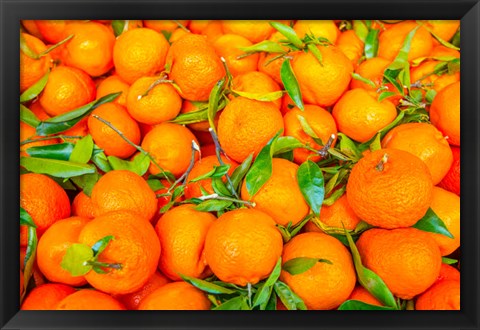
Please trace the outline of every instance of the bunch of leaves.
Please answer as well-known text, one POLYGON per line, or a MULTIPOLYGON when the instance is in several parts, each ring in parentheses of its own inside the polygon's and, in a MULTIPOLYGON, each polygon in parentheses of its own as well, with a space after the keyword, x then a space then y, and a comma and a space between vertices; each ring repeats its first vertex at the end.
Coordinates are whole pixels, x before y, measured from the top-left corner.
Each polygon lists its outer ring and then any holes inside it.
POLYGON ((27 226, 27 235, 28 239, 27 243, 26 254, 24 259, 23 264, 24 287, 22 295, 20 298, 20 303, 23 299, 27 291, 33 272, 33 267, 35 262, 36 256, 36 252, 38 240, 37 236, 36 227, 37 227, 34 222, 30 215, 20 206, 20 225, 27 226))

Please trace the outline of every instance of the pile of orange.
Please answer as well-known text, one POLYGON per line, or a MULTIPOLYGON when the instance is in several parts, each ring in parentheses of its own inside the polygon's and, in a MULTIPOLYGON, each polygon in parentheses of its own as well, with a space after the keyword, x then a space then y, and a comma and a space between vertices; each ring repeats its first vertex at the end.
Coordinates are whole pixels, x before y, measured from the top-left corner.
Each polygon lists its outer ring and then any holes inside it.
POLYGON ((103 310, 313 309, 394 309, 443 310, 460 308, 459 244, 460 240, 460 82, 459 21, 380 21, 376 20, 282 21, 130 21, 24 21, 21 27, 20 73, 21 110, 20 241, 20 305, 22 309, 103 310), (371 273, 382 281, 364 278, 371 273))

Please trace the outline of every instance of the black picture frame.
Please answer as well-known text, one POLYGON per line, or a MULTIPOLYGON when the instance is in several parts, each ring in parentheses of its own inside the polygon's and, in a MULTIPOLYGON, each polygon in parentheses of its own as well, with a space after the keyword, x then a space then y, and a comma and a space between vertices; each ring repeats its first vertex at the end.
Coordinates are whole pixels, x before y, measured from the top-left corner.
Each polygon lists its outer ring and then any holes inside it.
POLYGON ((479 230, 480 108, 479 104, 480 20, 480 5, 478 0, 426 0, 416 1, 396 0, 390 1, 320 0, 230 0, 171 0, 167 1, 131 0, 108 1, 104 0, 37 0, 0 0, 1 27, 0 138, 0 282, 0 325, 2 329, 171 329, 249 328, 256 329, 277 328, 360 329, 479 329, 479 230), (18 87, 19 83, 18 64, 19 41, 18 32, 21 19, 114 19, 334 19, 461 19, 461 82, 461 125, 462 129, 461 182, 462 189, 461 198, 462 239, 461 252, 461 311, 390 312, 374 311, 242 312, 238 311, 210 312, 125 311, 121 312, 103 311, 66 312, 52 311, 19 311, 18 293, 19 199, 19 144, 18 87))

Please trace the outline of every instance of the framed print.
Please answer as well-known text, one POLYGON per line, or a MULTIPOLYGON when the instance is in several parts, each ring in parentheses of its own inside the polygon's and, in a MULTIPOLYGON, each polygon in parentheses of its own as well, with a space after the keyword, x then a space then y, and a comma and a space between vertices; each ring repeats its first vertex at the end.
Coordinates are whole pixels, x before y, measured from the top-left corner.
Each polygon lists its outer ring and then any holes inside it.
POLYGON ((479 228, 478 224, 479 154, 479 1, 274 1, 24 1, 2 0, 1 102, 1 267, 0 322, 2 329, 105 328, 146 329, 189 328, 225 328, 478 329, 479 228))

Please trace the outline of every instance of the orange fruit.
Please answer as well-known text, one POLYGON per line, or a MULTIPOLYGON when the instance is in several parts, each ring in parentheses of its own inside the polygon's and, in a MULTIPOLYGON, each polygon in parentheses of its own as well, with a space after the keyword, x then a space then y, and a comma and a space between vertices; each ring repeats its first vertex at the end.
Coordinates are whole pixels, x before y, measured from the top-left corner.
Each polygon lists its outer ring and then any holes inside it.
POLYGON ((347 89, 351 79, 351 74, 353 71, 353 66, 351 62, 343 53, 340 49, 334 46, 316 46, 322 56, 321 64, 316 57, 310 52, 299 52, 295 53, 291 65, 298 81, 304 102, 321 106, 330 106, 334 104, 347 89))
POLYGON ((298 37, 303 38, 307 35, 313 35, 317 38, 324 38, 329 39, 330 43, 335 44, 339 35, 340 35, 340 31, 336 25, 333 20, 298 20, 293 27, 298 37))
POLYGON ((75 292, 75 289, 67 285, 55 283, 47 283, 42 285, 35 287, 25 298, 21 306, 20 310, 51 310, 56 309, 57 304, 65 298, 75 292))
POLYGON ((211 90, 220 79, 225 76, 225 70, 219 56, 215 53, 215 49, 208 43, 205 36, 191 34, 187 34, 172 44, 167 56, 167 63, 171 64, 169 76, 178 86, 180 90, 180 95, 185 99, 192 101, 204 101, 208 100, 211 90))
POLYGON ((427 166, 432 176, 432 181, 434 185, 438 184, 447 173, 453 161, 453 157, 452 152, 447 141, 437 129, 433 125, 426 123, 408 123, 397 126, 389 131, 382 141, 382 148, 392 148, 406 151, 420 158, 427 166))
POLYGON ((37 38, 42 38, 42 36, 35 22, 35 20, 21 20, 21 24, 29 34, 36 37, 37 38))
MULTIPOLYGON (((51 65, 51 56, 47 54, 39 59, 33 59, 28 56, 22 51, 20 49, 20 91, 21 93, 33 85, 45 75, 49 69, 51 65)), ((26 44, 31 50, 37 54, 41 53, 47 49, 46 45, 39 39, 29 34, 25 33, 21 33, 22 38, 23 37, 26 44)))
POLYGON ((138 307, 139 310, 210 310, 211 303, 203 292, 189 284, 185 282, 172 282, 174 283, 169 283, 157 289, 144 298, 138 307))
POLYGON ((20 146, 20 156, 29 156, 26 152, 27 148, 36 147, 50 145, 54 144, 59 143, 60 140, 58 138, 54 138, 46 140, 35 141, 33 140, 38 140, 44 138, 44 137, 36 135, 36 129, 33 127, 21 121, 20 122, 20 143, 22 143, 20 146), (33 141, 28 143, 27 141, 33 141))
POLYGON ((189 32, 188 32, 183 29, 179 27, 180 28, 175 29, 171 34, 169 40, 170 43, 173 43, 178 40, 182 37, 187 34, 189 34, 189 32))
POLYGON ((75 21, 65 20, 34 20, 38 30, 42 36, 45 41, 50 43, 55 44, 61 41, 67 37, 65 33, 66 26, 70 23, 75 21))
POLYGON ((202 33, 206 28, 209 23, 213 21, 210 20, 190 20, 189 25, 188 27, 191 32, 197 34, 202 34, 202 33))
POLYGON ((460 196, 460 147, 451 147, 453 155, 453 161, 451 166, 449 170, 438 186, 443 188, 447 190, 460 196))
MULTIPOLYGON (((271 77, 264 73, 256 71, 251 71, 239 75, 235 77, 232 81, 232 88, 234 92, 236 91, 255 94, 260 96, 276 92, 281 91, 280 87, 271 77)), ((271 102, 273 104, 279 109, 281 105, 281 97, 271 102)))
POLYGON ((332 263, 317 262, 313 267, 302 273, 293 275, 282 269, 280 279, 283 281, 303 300, 308 309, 315 310, 326 310, 335 308, 348 299, 354 288, 356 281, 356 277, 351 255, 344 245, 336 239, 326 234, 313 232, 300 234, 291 239, 285 246, 282 257, 283 264, 292 259, 297 258, 315 258, 326 259, 332 263))
MULTIPOLYGON (((348 202, 347 196, 345 194, 341 197, 330 206, 324 204, 321 209, 320 216, 318 220, 327 226, 332 227, 350 230, 354 230, 358 224, 361 220, 353 211, 348 202)), ((310 221, 306 224, 306 229, 309 231, 319 231, 318 227, 314 223, 310 221)))
POLYGON ((283 243, 280 232, 276 229, 274 220, 267 214, 254 209, 239 209, 223 213, 211 226, 206 237, 204 251, 208 265, 215 275, 222 281, 244 286, 248 283, 252 285, 269 276, 282 253, 283 243))
POLYGON ((130 85, 123 81, 119 76, 115 74, 110 76, 106 78, 98 85, 97 90, 97 94, 96 98, 97 100, 106 95, 113 93, 121 92, 122 94, 116 98, 113 102, 126 107, 126 101, 128 92, 130 85))
POLYGON ((225 59, 227 65, 232 75, 236 76, 240 74, 256 70, 258 62, 259 54, 255 53, 246 57, 238 58, 241 54, 242 56, 245 52, 239 48, 252 46, 254 44, 247 39, 248 38, 233 34, 226 34, 219 37, 215 42, 213 46, 217 54, 225 59))
POLYGON ((272 163, 272 173, 269 179, 254 196, 251 196, 247 189, 245 180, 241 189, 241 198, 244 200, 249 200, 255 203, 255 209, 264 212, 273 218, 276 223, 286 227, 290 221, 294 225, 300 222, 309 212, 309 206, 305 201, 299 186, 297 176, 298 165, 284 159, 278 158, 273 158, 272 163))
POLYGON ((228 104, 221 113, 218 124, 218 139, 223 149, 229 157, 238 162, 242 162, 245 159, 252 153, 256 156, 272 137, 284 128, 283 119, 280 112, 277 107, 270 103, 253 100, 241 97, 237 97, 228 104))
MULTIPOLYGON (((64 189, 51 178, 42 174, 29 173, 20 175, 20 205, 32 218, 37 227, 37 236, 39 237, 55 222, 70 216, 70 201, 64 189)), ((21 226, 21 242, 25 247, 27 242, 27 227, 21 226)))
POLYGON ((283 84, 280 76, 280 70, 282 65, 285 58, 281 57, 276 59, 273 59, 280 54, 276 53, 260 53, 258 62, 258 66, 257 68, 259 72, 262 72, 268 75, 273 79, 279 84, 283 84))
POLYGON ((430 207, 444 223, 448 230, 454 237, 453 239, 443 235, 431 233, 429 233, 435 240, 439 246, 442 256, 447 256, 456 250, 460 245, 460 197, 451 192, 450 192, 439 187, 433 187, 432 202, 430 207))
POLYGON ((96 92, 95 85, 93 81, 88 74, 81 70, 76 68, 65 66, 58 66, 51 70, 48 81, 39 99, 41 105, 49 116, 56 116, 75 109, 88 103, 94 100, 96 92))
POLYGON ((73 276, 66 270, 61 267, 62 260, 65 255, 67 249, 73 244, 77 242, 80 233, 83 228, 89 221, 89 219, 80 217, 70 217, 56 222, 47 229, 38 242, 37 255, 37 262, 40 270, 47 279, 51 282, 55 282, 65 284, 72 286, 84 286, 87 282, 83 276, 73 276))
POLYGON ((424 22, 427 27, 432 30, 432 32, 445 41, 450 41, 458 30, 460 26, 460 20, 429 20, 424 22))
POLYGON ((357 66, 359 61, 363 54, 364 50, 364 44, 358 37, 354 30, 347 30, 339 34, 336 44, 337 47, 349 58, 355 68, 357 66))
POLYGON ((384 305, 379 301, 364 288, 362 286, 358 285, 357 285, 352 292, 348 300, 355 300, 363 302, 371 305, 382 306, 384 305))
MULTIPOLYGON (((182 107, 180 112, 183 114, 197 111, 204 107, 208 106, 206 102, 199 102, 184 100, 182 104, 182 107)), ((187 125, 191 130, 198 131, 208 132, 210 125, 207 119, 206 121, 202 121, 195 123, 194 123, 187 125)), ((220 115, 220 112, 218 112, 215 117, 214 119, 215 127, 218 123, 218 119, 220 115)), ((210 133, 207 134, 210 135, 210 133)))
MULTIPOLYGON (((394 25, 388 29, 381 32, 378 39, 379 43, 378 48, 378 56, 385 58, 392 61, 397 55, 402 47, 405 39, 410 32, 419 25, 414 21, 404 21, 394 25)), ((410 49, 408 53, 408 60, 410 61, 417 58, 429 55, 433 47, 433 39, 431 35, 424 27, 420 26, 416 31, 412 39, 410 49)))
POLYGON ((244 37, 253 43, 259 42, 268 38, 275 30, 270 24, 269 21, 263 20, 226 20, 221 21, 222 29, 225 34, 235 34, 244 37))
POLYGON ((124 107, 118 104, 112 103, 106 103, 95 109, 88 118, 88 129, 96 145, 103 149, 106 155, 110 156, 115 156, 121 158, 126 158, 132 155, 136 150, 136 148, 127 142, 114 130, 106 124, 93 116, 95 115, 110 123, 114 127, 133 143, 138 145, 140 142, 140 130, 136 121, 132 118, 124 107))
POLYGON ((352 79, 350 85, 350 89, 361 88, 367 90, 376 91, 382 84, 383 78, 383 74, 386 68, 390 65, 391 61, 380 57, 376 57, 365 60, 361 63, 355 68, 355 72, 364 78, 371 80, 375 85, 377 87, 373 87, 361 81, 356 79, 352 79))
POLYGON ((98 262, 117 263, 122 265, 121 269, 107 269, 107 274, 102 274, 91 271, 86 274, 85 278, 94 288, 110 294, 127 294, 140 290, 155 272, 160 255, 161 248, 158 238, 152 225, 139 215, 129 211, 114 211, 97 217, 85 225, 80 234, 78 241, 91 247, 99 240, 110 235, 114 237, 103 252, 98 257, 98 262))
MULTIPOLYGON (((160 167, 167 171, 170 171, 174 176, 179 177, 186 171, 190 163, 192 156, 192 140, 198 145, 198 141, 188 128, 177 124, 167 123, 161 123, 153 128, 151 131, 146 134, 141 144, 142 148, 146 151, 153 157, 160 167)), ((156 174, 160 173, 160 169, 152 162, 149 168, 150 174, 156 174)), ((195 153, 194 159, 198 160, 198 153, 195 153)))
POLYGON ((105 293, 99 291, 88 289, 82 289, 68 296, 59 302, 56 307, 57 310, 125 310, 126 308, 120 302, 109 295, 105 293))
POLYGON ((158 266, 161 271, 172 280, 181 280, 180 275, 184 275, 197 278, 203 278, 211 274, 207 266, 204 253, 205 238, 210 227, 217 218, 208 212, 195 211, 195 205, 187 204, 172 208, 163 215, 157 223, 155 229, 162 247, 162 252, 158 266))
MULTIPOLYGON (((187 181, 188 183, 185 187, 185 197, 188 199, 195 197, 199 197, 203 195, 202 190, 203 189, 209 194, 213 194, 214 190, 212 186, 212 179, 205 179, 194 182, 189 182, 192 180, 213 170, 215 166, 220 166, 220 164, 216 156, 217 155, 212 155, 204 157, 195 163, 195 164, 187 177, 187 181)), ((233 172, 238 165, 236 162, 230 160, 223 156, 221 156, 222 160, 225 165, 231 165, 227 173, 231 176, 233 172)), ((226 178, 222 178, 222 181, 226 182, 226 178)))
POLYGON ((169 47, 169 43, 162 34, 147 28, 138 28, 122 33, 116 40, 113 50, 113 60, 116 72, 125 82, 131 84, 140 77, 152 75, 164 69, 166 57, 169 47))
POLYGON ((206 36, 208 42, 213 45, 216 40, 221 36, 224 34, 222 26, 222 22, 218 20, 211 20, 206 26, 202 33, 202 34, 206 36))
POLYGON ((443 280, 453 280, 460 281, 460 273, 458 269, 450 265, 444 264, 442 263, 439 276, 438 277, 436 283, 443 280))
POLYGON ((20 273, 19 281, 20 287, 19 295, 21 296, 22 295, 25 288, 24 287, 24 275, 22 270, 19 271, 20 273))
POLYGON ((136 121, 147 124, 154 125, 175 118, 180 112, 182 105, 182 99, 172 85, 168 83, 161 83, 152 88, 151 87, 160 77, 141 77, 130 86, 127 97, 127 109, 129 113, 136 121))
POLYGON ((83 191, 80 191, 75 197, 72 203, 71 208, 71 212, 73 216, 77 216, 86 218, 90 219, 94 218, 93 203, 90 197, 86 195, 83 191))
POLYGON ((414 228, 400 228, 391 230, 379 229, 374 228, 366 231, 360 237, 356 243, 359 252, 364 266, 376 273, 385 283, 393 294, 402 299, 410 299, 428 289, 435 281, 439 275, 441 264, 441 255, 437 243, 426 233, 414 228))
MULTIPOLYGON (((326 110, 318 106, 312 105, 305 105, 303 111, 296 107, 287 112, 284 116, 285 135, 294 137, 302 143, 311 147, 319 151, 322 147, 313 140, 304 130, 301 122, 299 116, 303 117, 318 138, 319 138, 325 146, 330 139, 334 134, 333 147, 336 141, 337 129, 335 121, 332 115, 326 110)), ((300 164, 309 159, 315 162, 321 159, 319 155, 311 151, 301 148, 296 148, 293 152, 295 162, 300 164)))
POLYGON ((430 54, 431 57, 436 57, 434 56, 442 57, 446 57, 444 56, 451 57, 460 58, 460 53, 458 50, 452 49, 442 45, 438 45, 433 48, 431 53, 430 54))
POLYGON ((430 288, 420 295, 417 299, 415 303, 415 310, 460 310, 460 281, 450 280, 445 280, 435 284, 430 288))
POLYGON ((136 310, 145 297, 160 287, 165 285, 171 281, 161 273, 157 271, 152 276, 147 282, 139 291, 124 295, 117 298, 121 301, 129 310, 136 310))
POLYGON ((70 23, 65 29, 65 34, 75 36, 68 41, 65 48, 66 50, 64 58, 66 65, 78 68, 93 76, 99 76, 108 72, 113 66, 113 48, 115 44, 115 36, 112 31, 102 24, 91 21, 86 22, 78 22, 70 23))
POLYGON ((335 105, 333 109, 332 114, 336 121, 338 130, 357 142, 366 142, 376 135, 377 132, 392 122, 397 117, 397 112, 394 104, 388 100, 378 101, 374 92, 369 92, 361 88, 356 88, 346 92, 335 105))
POLYGON ((401 227, 410 227, 423 217, 431 204, 433 186, 431 176, 427 167, 423 161, 416 156, 406 151, 393 149, 380 149, 367 154, 354 165, 349 177, 346 191, 348 202, 355 213, 364 221, 374 226, 390 229, 401 227))
POLYGON ((414 83, 419 82, 425 85, 427 88, 432 89, 438 92, 446 86, 452 83, 456 82, 460 80, 460 72, 452 73, 454 74, 445 73, 441 75, 432 74, 435 70, 436 66, 442 62, 438 61, 425 61, 418 66, 411 69, 411 81, 414 83))
POLYGON ((113 211, 130 211, 136 213, 148 221, 150 221, 155 214, 157 209, 157 202, 155 194, 144 179, 137 174, 127 170, 112 170, 101 177, 93 187, 91 195, 91 199, 93 206, 94 215, 97 217, 113 211))
POLYGON ((433 125, 441 131, 443 135, 448 137, 449 145, 460 146, 460 80, 445 87, 437 93, 431 105, 429 115, 430 113, 430 119, 433 125))
POLYGON ((160 32, 164 31, 168 32, 172 32, 179 27, 179 23, 183 25, 184 26, 188 25, 189 20, 178 20, 178 24, 175 20, 143 20, 143 22, 144 26, 153 30, 160 33, 160 32))

